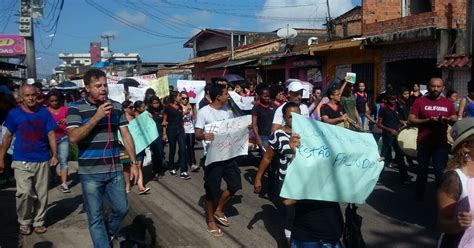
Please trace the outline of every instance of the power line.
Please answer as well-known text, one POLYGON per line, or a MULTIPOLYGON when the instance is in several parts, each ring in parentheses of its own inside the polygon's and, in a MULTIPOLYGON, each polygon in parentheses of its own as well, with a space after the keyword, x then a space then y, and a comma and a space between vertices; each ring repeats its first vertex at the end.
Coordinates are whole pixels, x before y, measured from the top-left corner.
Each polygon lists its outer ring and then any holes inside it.
POLYGON ((95 2, 92 0, 85 0, 85 2, 103 14, 108 16, 113 19, 129 27, 147 34, 159 37, 173 39, 186 39, 186 37, 179 37, 165 34, 154 31, 149 29, 130 22, 123 18, 112 13, 108 10, 95 2))
POLYGON ((10 20, 13 15, 13 13, 17 3, 18 2, 14 0, 11 6, 10 5, 10 10, 7 16, 8 16, 6 20, 6 22, 1 32, 2 33, 4 33, 10 22, 10 20))
POLYGON ((285 17, 267 16, 255 15, 243 14, 230 12, 218 11, 210 9, 202 8, 184 4, 174 3, 171 2, 167 0, 162 0, 160 1, 169 5, 185 8, 190 9, 206 11, 214 13, 221 15, 232 16, 256 19, 276 20, 281 21, 296 22, 309 21, 320 20, 324 20, 324 18, 313 18, 311 19, 305 18, 291 17, 293 18, 285 17))
POLYGON ((188 31, 181 28, 169 21, 164 18, 157 16, 152 13, 149 12, 142 8, 141 8, 130 2, 127 4, 122 3, 116 0, 113 1, 119 4, 128 8, 131 8, 144 14, 150 17, 158 22, 168 29, 173 30, 173 32, 179 32, 188 33, 188 31))

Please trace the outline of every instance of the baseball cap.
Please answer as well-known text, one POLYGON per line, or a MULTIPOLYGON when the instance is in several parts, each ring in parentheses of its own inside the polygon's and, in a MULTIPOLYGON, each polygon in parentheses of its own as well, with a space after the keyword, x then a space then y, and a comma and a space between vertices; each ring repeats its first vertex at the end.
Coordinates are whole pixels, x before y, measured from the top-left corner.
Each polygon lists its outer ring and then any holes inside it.
POLYGON ((451 135, 454 141, 453 145, 452 146, 452 151, 463 141, 470 136, 474 134, 474 118, 464 118, 464 119, 457 121, 452 127, 451 131, 451 135))
POLYGON ((298 81, 295 81, 291 82, 288 86, 288 91, 295 92, 299 91, 304 89, 303 85, 299 82, 298 81))

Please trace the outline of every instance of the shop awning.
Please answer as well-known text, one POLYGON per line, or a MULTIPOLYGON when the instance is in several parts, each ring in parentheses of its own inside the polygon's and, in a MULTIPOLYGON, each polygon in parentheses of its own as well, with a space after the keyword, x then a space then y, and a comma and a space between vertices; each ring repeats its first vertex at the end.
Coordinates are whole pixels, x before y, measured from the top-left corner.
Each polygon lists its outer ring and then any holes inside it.
POLYGON ((243 65, 253 62, 254 62, 258 59, 248 59, 244 60, 232 60, 228 61, 218 64, 207 67, 205 68, 208 69, 216 69, 227 68, 236 66, 243 65))
POLYGON ((331 41, 313 45, 310 46, 309 51, 311 55, 313 55, 318 52, 322 52, 346 48, 353 48, 362 46, 363 39, 347 39, 345 40, 331 41))
POLYGON ((0 70, 15 71, 19 70, 20 69, 26 69, 27 67, 23 65, 10 63, 6 62, 0 62, 0 70))

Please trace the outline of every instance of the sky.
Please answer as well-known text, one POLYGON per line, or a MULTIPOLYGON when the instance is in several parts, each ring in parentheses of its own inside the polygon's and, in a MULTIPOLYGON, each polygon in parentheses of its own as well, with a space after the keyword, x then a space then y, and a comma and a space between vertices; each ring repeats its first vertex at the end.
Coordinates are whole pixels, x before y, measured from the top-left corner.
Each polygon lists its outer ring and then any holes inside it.
MULTIPOLYGON (((320 28, 327 14, 326 0, 159 0, 65 0, 61 12, 60 7, 61 0, 45 0, 44 17, 35 19, 35 44, 38 75, 50 75, 53 69, 62 62, 58 59, 58 53, 87 53, 89 49, 89 43, 95 41, 102 41, 102 46, 106 46, 106 41, 99 37, 105 34, 114 35, 114 39, 109 41, 112 51, 127 53, 138 52, 144 62, 180 62, 189 59, 192 53, 191 48, 183 48, 183 44, 196 33, 205 28, 231 29, 249 31, 272 31, 288 25, 293 28, 320 28)), ((18 20, 19 0, 0 0, 0 34, 18 34, 18 20)), ((329 0, 331 14, 333 18, 360 4, 361 0, 329 0)))

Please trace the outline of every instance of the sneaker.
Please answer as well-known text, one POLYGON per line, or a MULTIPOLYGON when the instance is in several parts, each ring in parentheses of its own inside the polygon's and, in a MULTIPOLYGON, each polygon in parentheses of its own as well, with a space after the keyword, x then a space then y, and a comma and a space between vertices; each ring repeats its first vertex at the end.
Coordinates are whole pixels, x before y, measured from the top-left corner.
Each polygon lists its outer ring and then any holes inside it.
POLYGON ((183 179, 188 180, 192 178, 188 175, 188 173, 187 172, 183 172, 181 173, 180 174, 180 178, 183 179))
POLYGON ((170 173, 171 175, 176 176, 177 174, 176 170, 171 170, 170 173))
POLYGON ((197 165, 193 164, 192 166, 191 164, 191 171, 194 172, 198 172, 200 169, 201 168, 197 165))
POLYGON ((71 192, 67 184, 63 183, 65 184, 61 184, 59 188, 60 191, 64 193, 69 193, 71 192))

